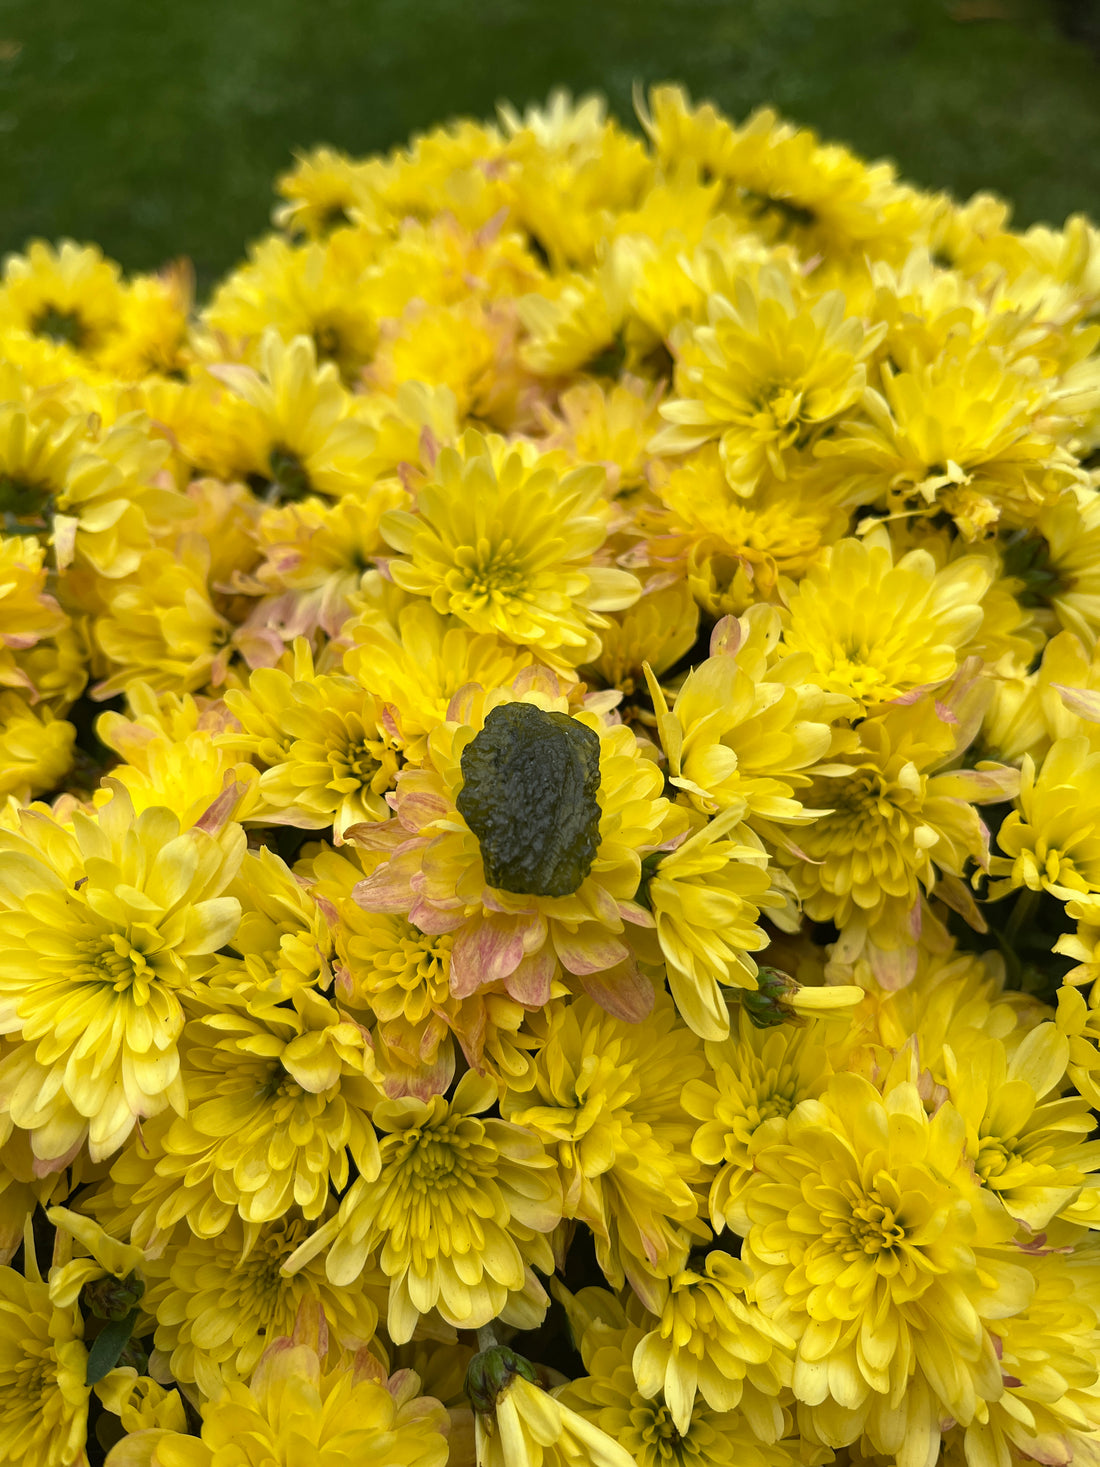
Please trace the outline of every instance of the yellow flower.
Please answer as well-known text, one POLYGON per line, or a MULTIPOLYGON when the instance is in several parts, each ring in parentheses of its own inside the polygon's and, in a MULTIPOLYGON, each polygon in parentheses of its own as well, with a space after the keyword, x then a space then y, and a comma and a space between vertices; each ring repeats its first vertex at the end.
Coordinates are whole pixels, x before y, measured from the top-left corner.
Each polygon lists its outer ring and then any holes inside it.
POLYGON ((811 567, 796 587, 787 587, 782 650, 807 655, 811 666, 806 676, 828 691, 848 696, 865 711, 893 702, 904 694, 937 686, 954 676, 963 649, 983 622, 982 599, 993 580, 993 568, 984 557, 966 556, 938 569, 930 553, 918 549, 896 558, 885 527, 860 540, 844 539, 833 545, 824 560, 811 567))
POLYGON ((307 642, 300 638, 295 644, 293 676, 277 668, 262 668, 252 673, 247 689, 228 689, 224 702, 242 726, 243 733, 224 733, 219 740, 223 748, 254 755, 265 767, 258 783, 259 808, 251 818, 319 830, 333 825, 337 842, 343 841, 350 826, 383 819, 390 812, 383 796, 393 783, 398 759, 382 720, 382 703, 349 677, 316 674, 307 642))
POLYGON ((782 1134, 784 1122, 797 1105, 820 1094, 833 1068, 829 1059, 824 1026, 816 1023, 802 1028, 790 1023, 763 1029, 754 1026, 742 1008, 734 1032, 724 1043, 707 1045, 709 1070, 706 1076, 687 1080, 680 1099, 684 1110, 699 1122, 690 1145, 693 1155, 709 1169, 717 1168, 710 1188, 709 1207, 712 1224, 718 1232, 728 1225, 728 1220, 753 1167, 751 1148, 758 1129, 765 1126, 771 1134, 782 1134))
POLYGON ((645 683, 644 665, 648 663, 659 677, 682 658, 694 647, 698 629, 699 613, 687 583, 679 582, 672 586, 653 585, 634 606, 608 620, 610 624, 601 632, 602 652, 586 675, 593 673, 606 687, 619 689, 628 697, 643 688, 645 683))
POLYGON ((659 393, 642 378, 626 376, 610 384, 584 377, 560 395, 556 408, 560 418, 547 417, 546 448, 565 448, 575 462, 600 464, 606 469, 609 495, 637 487, 645 481, 647 464, 646 445, 659 425, 657 406, 659 393))
POLYGON ((1070 1215, 1090 1172, 1100 1169, 1100 1146, 1088 1140, 1094 1122, 1087 1103, 1061 1097, 1072 1043, 1053 1023, 1042 1023, 1028 1032, 1009 1056, 1002 1041, 989 1037, 983 1045, 970 1047, 955 1073, 948 1072, 948 1089, 952 1102, 968 1123, 968 1148, 977 1177, 999 1198, 1010 1215, 1038 1234, 1057 1216, 1070 1215))
POLYGON ((988 835, 974 805, 1004 801, 1016 788, 1016 771, 990 764, 972 770, 943 768, 954 760, 962 723, 944 721, 928 697, 919 704, 900 707, 858 725, 859 745, 813 787, 815 802, 830 808, 799 833, 800 851, 778 851, 809 916, 818 921, 833 921, 842 931, 842 946, 848 962, 859 955, 867 942, 880 949, 916 951, 909 945, 920 930, 922 895, 929 896, 939 881, 961 901, 966 895, 960 879, 969 860, 989 868, 988 835))
POLYGON ((535 1372, 529 1363, 506 1349, 486 1351, 472 1361, 468 1381, 479 1379, 476 1373, 492 1374, 491 1382, 467 1385, 475 1404, 476 1467, 630 1467, 635 1460, 609 1436, 534 1383, 535 1372))
POLYGON ((749 828, 735 824, 736 806, 699 828, 682 844, 656 861, 645 888, 645 898, 653 914, 671 992, 680 1014, 695 1033, 708 1040, 723 1040, 729 1033, 728 1013, 720 984, 747 989, 755 988, 757 967, 749 952, 764 950, 770 939, 757 924, 761 907, 784 907, 788 897, 775 886, 779 874, 769 870, 767 853, 749 828))
POLYGON ((243 855, 244 839, 240 826, 226 825, 216 837, 195 828, 184 832, 172 812, 154 807, 135 818, 128 796, 122 789, 94 817, 78 812, 67 827, 36 806, 22 816, 20 835, 0 830, 0 1005, 4 1031, 19 1041, 0 1066, 3 1113, 30 1134, 43 1171, 67 1165, 87 1137, 93 1160, 106 1158, 123 1143, 139 1119, 188 1106, 176 1049, 184 1018, 180 1000, 211 967, 211 955, 233 935, 239 918, 239 903, 223 894, 243 855))
POLYGON ((447 1460, 446 1414, 438 1402, 418 1395, 419 1381, 411 1371, 389 1382, 369 1353, 327 1359, 325 1338, 301 1339, 296 1335, 275 1341, 262 1357, 249 1383, 229 1382, 215 1398, 202 1404, 202 1440, 160 1428, 138 1432, 113 1447, 107 1458, 110 1467, 218 1467, 229 1461, 244 1467, 263 1467, 297 1458, 320 1467, 443 1467, 447 1460))
POLYGON ((547 1037, 534 1062, 533 1084, 508 1090, 502 1098, 502 1113, 536 1133, 556 1154, 564 1190, 565 1216, 585 1223, 593 1231, 598 1265, 614 1287, 626 1281, 649 1307, 659 1307, 665 1281, 683 1269, 693 1239, 708 1236, 693 1186, 703 1179, 703 1170, 688 1151, 692 1125, 680 1099, 685 1082, 701 1077, 704 1065, 700 1042, 678 1023, 672 1004, 662 998, 644 1023, 628 1024, 605 1013, 587 999, 579 999, 563 1010, 550 1010, 546 1022, 547 1037))
POLYGON ((373 189, 372 182, 379 180, 380 166, 360 163, 326 146, 295 154, 295 166, 276 180, 276 192, 286 201, 275 210, 275 224, 293 234, 302 233, 315 238, 324 236, 334 229, 350 223, 353 212, 371 203, 373 189))
POLYGON ((314 493, 337 497, 361 487, 363 465, 374 448, 375 434, 353 411, 353 403, 330 362, 319 367, 312 339, 298 335, 286 344, 273 329, 265 332, 259 347, 260 370, 238 365, 221 365, 210 369, 243 403, 240 421, 245 436, 247 468, 265 482, 268 502, 296 501, 314 493))
POLYGON ((1100 627, 1100 492, 1081 489, 1061 497, 1058 501, 1041 509, 1032 533, 1018 532, 1010 539, 1005 553, 1006 573, 1022 582, 1018 590, 1023 602, 1049 608, 1060 625, 1079 636, 1089 648, 1095 646, 1100 627))
POLYGON ((531 653, 492 633, 478 633, 433 610, 431 606, 419 600, 401 609, 392 628, 372 623, 366 616, 349 626, 352 645, 344 655, 344 671, 386 704, 386 717, 407 761, 422 764, 427 751, 427 736, 436 725, 445 720, 451 700, 460 689, 473 682, 487 689, 510 686, 521 671, 534 661, 531 653))
POLYGON ((779 652, 780 618, 774 607, 754 606, 741 619, 725 618, 715 629, 711 641, 711 656, 691 670, 678 691, 671 713, 654 677, 648 678, 661 740, 667 756, 672 784, 685 791, 696 808, 706 813, 733 807, 743 812, 750 828, 761 821, 808 823, 821 812, 805 808, 796 793, 810 784, 813 769, 831 750, 835 739, 829 723, 853 708, 848 697, 823 691, 812 679, 809 656, 782 657, 779 652))
POLYGON ((32 707, 16 693, 0 691, 0 799, 12 795, 21 802, 59 787, 72 766, 76 731, 72 724, 55 717, 46 706, 32 707))
POLYGON ((1026 754, 1022 761, 1018 809, 1011 811, 1002 822, 996 841, 1004 855, 991 858, 990 875, 1001 878, 990 885, 990 896, 999 896, 1022 886, 1034 891, 1047 890, 1063 901, 1100 891, 1100 846, 1093 813, 1100 805, 1100 750, 1094 750, 1086 737, 1079 735, 1054 741, 1037 772, 1033 758, 1026 754))
POLYGON ((238 874, 227 892, 241 903, 241 920, 235 935, 215 960, 212 978, 214 982, 285 1002, 315 989, 327 992, 333 983, 335 938, 332 908, 316 899, 317 894, 268 847, 247 851, 238 874))
POLYGON ((260 994, 243 985, 240 991, 217 986, 191 998, 200 1016, 190 1022, 184 1038, 184 1088, 193 1101, 188 1113, 145 1128, 142 1144, 132 1144, 113 1165, 110 1185, 97 1205, 102 1215, 127 1228, 135 1242, 145 1247, 184 1218, 193 1234, 206 1239, 223 1233, 236 1213, 249 1225, 272 1223, 295 1209, 310 1222, 324 1216, 331 1188, 347 1188, 353 1164, 364 1179, 378 1175, 378 1148, 370 1116, 379 1099, 363 1031, 314 989, 302 988, 284 1002, 275 994, 260 994))
POLYGON ((138 276, 130 281, 124 292, 115 331, 98 355, 100 367, 124 380, 136 380, 152 373, 168 374, 180 372, 184 364, 194 280, 189 264, 185 262, 167 268, 159 274, 138 276))
POLYGON ((965 1121, 949 1103, 929 1117, 915 1085, 901 1083, 883 1096, 860 1075, 836 1074, 820 1100, 805 1100, 790 1114, 782 1140, 763 1135, 753 1150, 754 1171, 741 1194, 736 1227, 746 1234, 742 1255, 753 1271, 760 1308, 797 1339, 792 1391, 815 1438, 835 1448, 866 1438, 874 1451, 897 1455, 901 1467, 925 1463, 934 1456, 944 1415, 965 1426, 981 1416, 982 1403, 999 1398, 1003 1385, 994 1336, 1001 1318, 1027 1306, 1034 1285, 1010 1246, 1017 1225, 973 1174, 965 1146, 965 1121))
MULTIPOLYGON (((738 1411, 715 1410, 702 1397, 696 1399, 686 1422, 672 1410, 661 1392, 644 1392, 631 1364, 643 1344, 644 1327, 621 1317, 612 1322, 598 1319, 585 1330, 580 1345, 587 1374, 563 1387, 560 1400, 615 1441, 637 1467, 747 1467, 794 1467, 796 1460, 781 1443, 764 1444, 749 1418, 738 1411)), ((781 1427, 790 1419, 779 1411, 781 1427)))
POLYGON ((304 1244, 284 1267, 297 1270, 330 1243, 326 1264, 329 1281, 344 1287, 354 1282, 374 1256, 390 1280, 387 1329, 395 1344, 409 1341, 420 1317, 435 1310, 445 1322, 465 1328, 480 1328, 498 1316, 525 1329, 538 1325, 548 1300, 532 1268, 551 1273, 554 1261, 547 1236, 561 1218, 561 1195, 551 1159, 532 1132, 508 1121, 478 1118, 498 1098, 495 1083, 470 1071, 460 1081, 451 1100, 406 1098, 384 1102, 374 1108, 373 1122, 380 1134, 381 1169, 374 1180, 357 1179, 341 1201, 339 1212, 304 1244))
POLYGON ((675 342, 679 355, 676 379, 677 397, 660 408, 671 426, 662 430, 649 446, 655 452, 681 452, 718 438, 723 462, 731 483, 742 484, 747 494, 766 466, 780 479, 787 477, 789 451, 807 442, 859 400, 867 382, 863 361, 881 338, 882 328, 866 331, 858 319, 846 317, 843 293, 832 292, 811 303, 796 299, 787 276, 777 268, 761 272, 756 288, 746 280, 738 280, 734 303, 715 295, 709 301, 709 325, 686 330, 675 342))
POLYGON ((43 548, 32 536, 0 536, 0 683, 0 687, 20 688, 34 696, 36 689, 20 662, 19 655, 42 641, 64 630, 69 621, 54 597, 48 594, 43 548))
POLYGON ((409 558, 390 560, 389 573, 401 588, 429 598, 436 612, 455 615, 477 633, 495 633, 520 646, 530 646, 543 661, 568 669, 599 655, 600 612, 628 607, 640 594, 640 585, 631 574, 591 563, 607 534, 603 471, 594 468, 576 469, 560 477, 552 459, 545 462, 469 431, 462 441, 461 450, 444 449, 437 459, 433 481, 419 492, 416 514, 394 510, 383 517, 382 532, 393 548, 409 558))
POLYGON ((85 1382, 87 1359, 79 1310, 73 1301, 63 1307, 52 1302, 49 1286, 38 1274, 28 1227, 26 1277, 10 1267, 0 1267, 0 1458, 11 1467, 82 1467, 87 1461, 85 1450, 90 1389, 85 1382))
POLYGON ((353 1352, 371 1343, 378 1320, 377 1299, 385 1299, 384 1280, 362 1278, 354 1287, 334 1288, 327 1281, 322 1264, 316 1263, 289 1277, 281 1272, 282 1265, 305 1239, 311 1226, 300 1216, 291 1215, 264 1225, 243 1224, 238 1216, 214 1239, 185 1236, 143 1268, 147 1284, 142 1310, 156 1317, 155 1343, 177 1381, 197 1384, 204 1397, 218 1397, 224 1384, 251 1376, 267 1346, 292 1331, 302 1301, 317 1300, 334 1343, 353 1352))
POLYGON ((731 1412, 740 1405, 757 1432, 766 1439, 778 1437, 783 1423, 777 1400, 791 1381, 793 1340, 762 1313, 754 1302, 752 1274, 743 1262, 719 1250, 706 1256, 703 1274, 688 1269, 674 1277, 658 1325, 639 1341, 631 1361, 639 1390, 648 1398, 662 1395, 677 1431, 684 1436, 689 1431, 697 1395, 715 1412, 731 1412))
POLYGON ((96 246, 80 246, 70 240, 63 240, 57 250, 42 240, 31 241, 25 255, 10 255, 6 260, 0 294, 0 322, 8 329, 14 328, 69 346, 73 351, 92 358, 107 342, 117 325, 123 295, 117 264, 104 258, 96 246))
POLYGON ((1002 523, 1011 528, 1032 523, 1041 509, 1082 477, 1072 458, 1040 425, 1048 397, 1037 372, 1006 362, 1003 353, 990 346, 950 346, 934 360, 897 373, 883 368, 883 395, 869 390, 863 398, 864 417, 847 420, 833 437, 816 445, 819 455, 836 458, 835 470, 864 501, 907 513, 950 514, 964 540, 982 539, 1002 523))

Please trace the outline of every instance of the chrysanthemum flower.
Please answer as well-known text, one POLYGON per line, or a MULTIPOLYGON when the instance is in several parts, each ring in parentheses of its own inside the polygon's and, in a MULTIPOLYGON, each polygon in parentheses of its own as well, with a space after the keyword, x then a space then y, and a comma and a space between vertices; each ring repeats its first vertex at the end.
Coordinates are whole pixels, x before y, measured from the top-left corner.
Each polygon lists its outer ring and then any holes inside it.
POLYGON ((562 1010, 551 1010, 546 1041, 535 1061, 532 1086, 508 1090, 502 1101, 503 1114, 534 1131, 555 1152, 563 1183, 565 1216, 584 1222, 593 1231, 598 1263, 611 1283, 620 1288, 625 1279, 646 1303, 658 1308, 664 1282, 683 1268, 693 1239, 708 1236, 694 1188, 705 1176, 687 1148, 692 1126, 680 1098, 685 1082, 699 1078, 704 1068, 700 1042, 678 1023, 673 1005, 663 998, 643 1024, 627 1024, 603 1012, 585 998, 562 1010))
POLYGON ((673 426, 663 429, 650 444, 654 452, 679 452, 718 438, 723 462, 732 483, 744 483, 747 493, 766 466, 780 479, 786 478, 788 451, 805 443, 859 400, 867 380, 863 363, 882 334, 880 329, 867 331, 857 318, 846 318, 844 295, 835 291, 811 303, 797 300, 786 274, 774 268, 761 273, 756 288, 746 280, 738 281, 734 303, 720 296, 710 297, 708 325, 685 331, 676 341, 679 358, 676 379, 677 397, 662 406, 661 413, 673 426))
POLYGON ((865 710, 889 703, 914 690, 938 686, 954 675, 963 649, 982 625, 982 600, 994 577, 989 561, 976 555, 958 559, 938 570, 930 553, 918 549, 896 558, 885 527, 860 540, 846 539, 837 542, 795 587, 788 587, 781 650, 808 655, 811 669, 804 676, 831 692, 844 694, 865 710))
POLYGON ((679 1012, 693 1032, 708 1040, 723 1040, 729 1033, 728 1013, 720 984, 747 989, 755 988, 757 966, 750 953, 767 947, 769 937, 757 924, 761 907, 784 908, 789 894, 777 888, 779 873, 769 870, 767 853, 749 828, 735 824, 735 806, 693 832, 686 841, 658 860, 645 886, 645 898, 654 915, 657 938, 667 966, 668 982, 679 1012))
POLYGON ((927 698, 923 703, 895 709, 859 724, 859 747, 844 756, 844 763, 816 784, 812 793, 818 805, 832 807, 799 833, 801 852, 778 851, 810 917, 835 923, 843 931, 843 949, 849 960, 859 955, 867 941, 882 949, 907 948, 920 928, 921 892, 931 893, 941 872, 948 881, 962 876, 968 860, 988 869, 988 834, 974 806, 1002 801, 1015 790, 1016 772, 999 765, 971 770, 943 768, 954 760, 960 722, 944 723, 927 698))
POLYGON ((863 400, 864 417, 845 422, 833 437, 816 445, 819 455, 838 458, 836 469, 867 502, 877 502, 892 509, 933 514, 942 510, 951 515, 965 540, 980 540, 1003 522, 1009 528, 1032 523, 1043 506, 1055 502, 1065 489, 1081 478, 1073 459, 1039 424, 1047 404, 1044 386, 1038 375, 1006 362, 1003 354, 990 346, 945 350, 935 361, 896 373, 883 369, 883 393, 868 391, 863 400))
POLYGON ((249 1378, 265 1350, 279 1337, 291 1332, 303 1300, 318 1300, 334 1344, 352 1352, 371 1343, 378 1320, 377 1300, 385 1298, 385 1279, 360 1278, 354 1287, 335 1288, 328 1283, 321 1260, 288 1277, 281 1267, 307 1236, 311 1225, 300 1216, 289 1215, 261 1226, 243 1224, 238 1216, 214 1239, 185 1236, 143 1268, 147 1286, 141 1302, 143 1311, 156 1317, 155 1343, 177 1381, 197 1384, 204 1397, 218 1397, 224 1382, 249 1378))
POLYGON ((189 321, 195 279, 187 261, 167 267, 157 274, 137 276, 126 286, 114 331, 97 356, 100 367, 125 381, 134 381, 152 373, 167 375, 180 372, 185 364, 189 321))
POLYGON ((1085 736, 1079 736, 1055 740, 1038 770, 1029 754, 1022 761, 1018 808, 1005 816, 996 839, 1003 854, 990 860, 990 875, 1001 878, 990 887, 994 897, 1020 887, 1048 891, 1063 900, 1100 891, 1100 846, 1093 812, 1100 808, 1100 751, 1093 749, 1085 736))
POLYGON ((581 1348, 587 1374, 564 1387, 560 1394, 561 1401, 617 1442, 638 1467, 755 1467, 793 1467, 794 1460, 783 1445, 762 1443, 749 1419, 736 1410, 714 1410, 703 1397, 697 1397, 685 1423, 675 1415, 662 1394, 643 1391, 632 1370, 632 1361, 643 1342, 644 1327, 624 1320, 612 1326, 598 1321, 583 1333, 581 1348))
POLYGON ((0 691, 0 798, 13 796, 22 802, 59 787, 72 765, 76 730, 71 723, 55 717, 47 706, 33 707, 16 693, 0 691))
POLYGON ((331 1283, 351 1285, 374 1256, 390 1280, 387 1328, 395 1344, 409 1341, 420 1317, 435 1310, 446 1323, 476 1329, 499 1317, 528 1329, 540 1321, 548 1300, 532 1268, 551 1273, 554 1261, 547 1236, 561 1219, 561 1196, 552 1161, 533 1132, 511 1122, 480 1117, 498 1098, 495 1083, 470 1071, 460 1081, 452 1098, 389 1100, 375 1107, 372 1120, 380 1135, 381 1169, 375 1179, 359 1178, 345 1195, 338 1211, 285 1265, 290 1271, 301 1267, 331 1242, 325 1266, 331 1283))
POLYGON ((353 211, 369 203, 372 197, 372 181, 380 182, 381 166, 358 162, 326 146, 295 154, 295 166, 276 180, 276 191, 286 201, 275 210, 275 222, 290 233, 322 238, 333 229, 350 223, 353 211))
POLYGON ((110 1467, 221 1467, 222 1462, 234 1462, 241 1467, 263 1467, 298 1456, 320 1467, 436 1467, 447 1462, 446 1414, 438 1402, 418 1395, 419 1381, 408 1371, 388 1381, 369 1351, 328 1361, 326 1338, 307 1341, 293 1336, 276 1340, 264 1354, 249 1383, 230 1382, 216 1398, 203 1404, 201 1440, 159 1428, 137 1433, 116 1445, 107 1456, 110 1467))
POLYGON ((1100 1169, 1100 1145, 1089 1141, 1094 1121, 1086 1103, 1062 1097, 1072 1042, 1053 1023, 1042 1023, 1027 1033, 1009 1056, 1002 1041, 992 1038, 969 1048, 956 1073, 948 1076, 948 1095, 969 1126, 968 1148, 977 1177, 999 1197, 1009 1214, 1038 1234, 1076 1202, 1090 1172, 1100 1169))
POLYGON ((69 620, 54 597, 46 592, 46 572, 43 547, 31 536, 0 536, 0 687, 20 688, 34 696, 36 690, 16 656, 65 628, 69 620))
POLYGON ((741 1194, 736 1227, 747 1234, 742 1253, 754 1273, 761 1308, 797 1339, 793 1384, 803 1428, 834 1449, 865 1437, 875 1451, 893 1454, 904 1467, 929 1461, 945 1414, 966 1426, 1004 1389, 994 1336, 1000 1318, 1025 1307, 1033 1291, 1032 1279, 1007 1248, 1018 1226, 974 1175, 965 1149, 965 1123, 950 1103, 929 1116, 915 1085, 901 1083, 883 1096, 860 1075, 833 1075, 821 1100, 805 1100, 790 1114, 782 1140, 763 1136, 753 1151, 754 1171, 741 1194))
POLYGON ((247 689, 229 689, 224 700, 244 731, 222 734, 221 746, 255 756, 265 767, 258 783, 260 807, 254 818, 316 830, 332 825, 339 842, 351 825, 383 819, 388 812, 383 793, 392 786, 398 762, 392 741, 382 724, 383 704, 349 677, 316 674, 307 643, 295 642, 293 675, 278 668, 262 668, 252 673, 247 689))
POLYGON ((491 1349, 477 1356, 471 1364, 467 1387, 475 1404, 476 1467, 629 1467, 634 1460, 612 1438, 534 1383, 535 1373, 531 1365, 508 1350, 491 1349))
POLYGON ((394 798, 395 828, 376 837, 394 854, 357 888, 357 898, 367 911, 402 912, 424 931, 456 933, 451 953, 451 987, 458 998, 498 983, 521 1004, 544 1005, 562 968, 611 1010, 638 1018, 652 1005, 652 985, 641 973, 625 927, 650 928, 654 919, 637 901, 644 853, 660 847, 687 823, 663 794, 659 767, 641 757, 634 733, 586 711, 572 717, 552 673, 528 681, 534 691, 506 693, 468 689, 453 700, 449 720, 434 729, 424 770, 404 769, 394 798), (545 781, 538 764, 551 759, 558 774, 545 781))
POLYGON ((313 493, 339 497, 361 486, 363 462, 374 448, 374 433, 352 410, 353 405, 331 364, 318 365, 312 339, 298 335, 287 345, 273 329, 265 332, 259 348, 260 371, 245 366, 223 365, 211 370, 246 404, 239 421, 247 439, 248 469, 268 484, 267 496, 271 502, 302 499, 313 493))
POLYGON ((740 619, 726 618, 716 627, 711 640, 711 656, 691 670, 681 686, 671 711, 655 679, 648 679, 661 738, 669 763, 671 781, 704 813, 735 806, 744 812, 747 825, 775 821, 805 824, 821 812, 804 808, 797 793, 810 784, 813 769, 834 747, 834 735, 829 723, 853 710, 847 696, 825 692, 810 676, 812 669, 808 656, 780 657, 780 618, 774 608, 756 605, 740 619))
POLYGON ((709 1169, 714 1169, 709 1198, 710 1217, 716 1231, 726 1227, 733 1207, 753 1168, 751 1145, 759 1127, 782 1131, 782 1123, 802 1100, 819 1096, 832 1070, 824 1027, 817 1023, 802 1028, 790 1023, 764 1029, 754 1026, 743 1009, 738 1014, 736 1031, 721 1045, 707 1045, 708 1073, 685 1082, 681 1097, 682 1108, 699 1123, 691 1143, 692 1154, 709 1169))
POLYGON ((436 463, 433 480, 419 492, 416 514, 393 510, 382 519, 382 534, 403 557, 389 561, 389 574, 404 590, 429 598, 436 612, 455 615, 478 633, 495 633, 518 645, 531 647, 542 660, 568 669, 599 655, 600 612, 625 608, 638 598, 641 586, 631 574, 592 563, 607 534, 603 471, 590 467, 560 475, 553 460, 544 461, 469 431, 458 449, 443 449, 436 463))
POLYGON ((192 1021, 185 1037, 185 1088, 195 1102, 187 1114, 151 1127, 113 1165, 110 1185, 97 1205, 101 1216, 118 1218, 143 1247, 183 1219, 199 1238, 219 1235, 237 1212, 250 1225, 274 1222, 296 1208, 309 1222, 324 1216, 331 1189, 344 1190, 353 1164, 362 1178, 375 1178, 380 1163, 370 1114, 380 1098, 363 1031, 314 990, 302 987, 284 1002, 277 995, 219 986, 191 999, 200 1016, 192 1021))
POLYGON ((478 633, 438 613, 420 599, 400 610, 393 628, 376 625, 365 617, 350 624, 351 646, 344 656, 344 670, 386 705, 386 716, 407 762, 423 763, 430 731, 445 718, 453 695, 472 682, 486 688, 508 687, 533 660, 533 653, 491 633, 478 633))
POLYGON ((17 329, 67 345, 77 352, 92 358, 109 339, 117 324, 123 294, 117 265, 105 259, 96 246, 80 246, 70 240, 63 240, 57 250, 42 240, 31 241, 26 254, 7 257, 0 293, 0 322, 6 329, 17 329))
POLYGON ((79 1308, 72 1302, 62 1308, 51 1300, 49 1285, 38 1273, 28 1232, 27 1257, 22 1274, 9 1267, 0 1267, 0 1458, 11 1467, 81 1467, 88 1461, 85 1452, 89 1390, 85 1380, 87 1359, 79 1308))
POLYGON ((121 1145, 140 1118, 188 1106, 176 1048, 184 1020, 180 999, 210 967, 211 955, 232 936, 240 916, 238 902, 222 894, 240 862, 245 842, 240 826, 227 825, 215 836, 197 829, 181 831, 178 819, 166 809, 149 809, 135 819, 128 795, 122 789, 93 817, 77 812, 68 828, 39 808, 25 812, 18 835, 0 830, 0 1023, 18 1042, 0 1066, 0 1096, 8 1120, 30 1132, 41 1171, 66 1165, 87 1137, 93 1159, 102 1160, 121 1145))
POLYGON ((674 1277, 658 1323, 636 1346, 632 1363, 639 1390, 648 1398, 662 1395, 678 1433, 688 1434, 697 1395, 715 1412, 729 1412, 740 1406, 756 1432, 766 1440, 779 1436, 783 1423, 778 1400, 790 1383, 793 1340, 763 1314, 754 1302, 752 1274, 743 1262, 719 1250, 707 1254, 702 1274, 689 1269, 674 1277))

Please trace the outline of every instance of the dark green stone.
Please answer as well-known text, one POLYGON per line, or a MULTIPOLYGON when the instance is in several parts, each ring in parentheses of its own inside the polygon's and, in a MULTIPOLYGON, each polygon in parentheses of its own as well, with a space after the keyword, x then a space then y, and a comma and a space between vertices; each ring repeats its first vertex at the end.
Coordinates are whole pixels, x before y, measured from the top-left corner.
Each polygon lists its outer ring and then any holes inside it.
POLYGON ((544 711, 530 704, 514 703, 492 709, 483 728, 462 754, 461 765, 464 783, 456 806, 479 842, 488 885, 514 893, 558 897, 575 892, 589 872, 599 844, 599 738, 592 730, 562 713, 544 711))

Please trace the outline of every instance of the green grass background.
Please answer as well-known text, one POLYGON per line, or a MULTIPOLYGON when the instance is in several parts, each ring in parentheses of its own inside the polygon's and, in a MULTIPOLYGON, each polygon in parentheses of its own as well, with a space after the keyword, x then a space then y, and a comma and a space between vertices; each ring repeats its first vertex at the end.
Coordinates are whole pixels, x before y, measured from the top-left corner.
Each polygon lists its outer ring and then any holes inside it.
POLYGON ((606 91, 618 115, 628 118, 633 81, 681 80, 739 117, 763 101, 872 156, 890 155, 913 181, 965 195, 984 186, 1012 198, 1021 225, 1082 210, 1100 217, 1100 64, 1095 53, 1059 32, 1051 0, 0 0, 0 250, 18 249, 33 235, 95 240, 130 269, 149 268, 177 255, 191 256, 204 283, 242 257, 245 244, 267 226, 273 176, 287 165, 294 148, 326 141, 357 154, 385 148, 454 114, 489 115, 500 97, 525 105, 558 85, 606 91))

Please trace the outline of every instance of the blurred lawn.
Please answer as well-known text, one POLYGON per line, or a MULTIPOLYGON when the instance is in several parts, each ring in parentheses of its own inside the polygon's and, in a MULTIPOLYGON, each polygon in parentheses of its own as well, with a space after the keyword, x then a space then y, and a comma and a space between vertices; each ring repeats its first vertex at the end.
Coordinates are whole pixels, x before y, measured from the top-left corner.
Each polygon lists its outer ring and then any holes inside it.
POLYGON ((266 228, 273 180, 296 148, 327 141, 357 154, 385 148, 456 113, 489 116, 498 97, 521 104, 544 98, 554 84, 606 91, 620 117, 629 118, 632 82, 678 79, 739 117, 764 101, 867 154, 893 156, 907 177, 963 195, 989 187, 1012 198, 1021 224, 1083 210, 1100 218, 1100 63, 1092 52, 1059 34, 1050 0, 184 0, 0 0, 0 250, 17 249, 32 235, 96 240, 130 269, 148 268, 177 255, 190 255, 205 282, 240 259, 245 242, 266 228))

